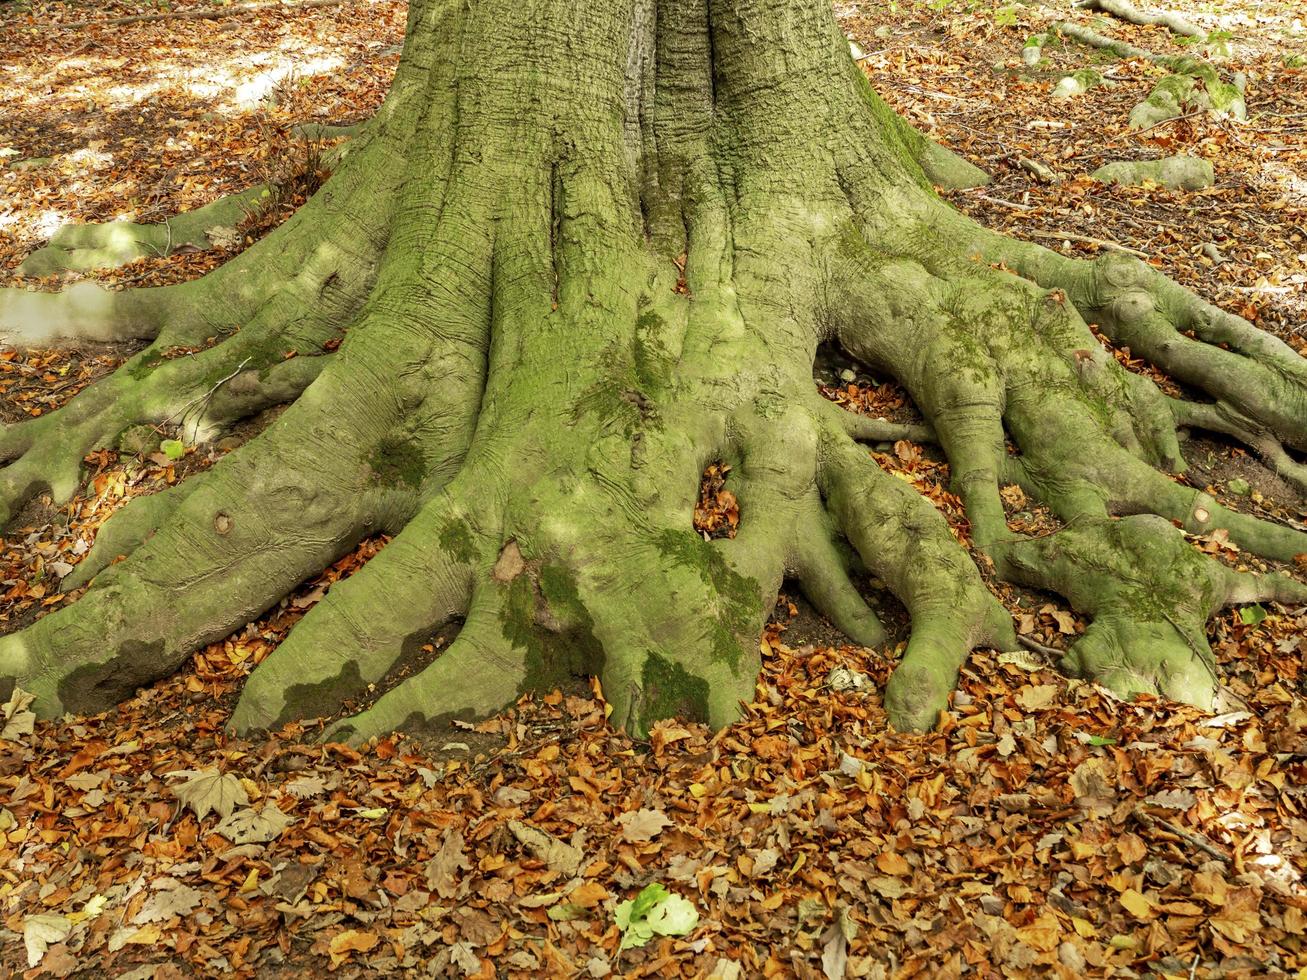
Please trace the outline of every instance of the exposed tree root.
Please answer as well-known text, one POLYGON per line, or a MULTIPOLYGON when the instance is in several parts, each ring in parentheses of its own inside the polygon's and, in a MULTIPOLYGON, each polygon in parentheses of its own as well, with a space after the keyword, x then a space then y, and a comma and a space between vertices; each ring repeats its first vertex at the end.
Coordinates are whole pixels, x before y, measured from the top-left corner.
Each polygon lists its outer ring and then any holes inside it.
MULTIPOLYGON (((1307 551, 1307 535, 1224 509, 1166 474, 1184 470, 1176 425, 1202 425, 1243 439, 1288 478, 1299 481, 1307 437, 1307 361, 1237 317, 1210 306, 1127 255, 1081 263, 986 231, 948 209, 930 189, 921 141, 869 90, 823 5, 761 0, 689 3, 560 5, 424 3, 413 4, 408 47, 387 106, 353 141, 337 173, 295 218, 211 276, 185 287, 111 297, 99 331, 139 321, 152 346, 57 413, 0 431, 0 505, 9 516, 40 487, 65 500, 76 488, 83 454, 144 423, 203 440, 228 421, 283 401, 291 404, 265 432, 200 477, 116 515, 68 586, 91 585, 83 599, 0 641, 0 678, 34 692, 41 713, 100 710, 254 617, 369 533, 397 535, 366 568, 333 588, 251 678, 232 721, 242 731, 324 713, 385 683, 437 628, 464 624, 448 651, 327 735, 361 740, 396 728, 482 715, 572 675, 598 675, 616 723, 638 733, 671 714, 726 725, 755 690, 759 631, 787 574, 856 642, 880 643, 885 632, 857 589, 868 570, 905 603, 913 633, 886 696, 896 726, 934 725, 972 648, 1016 645, 1012 623, 939 513, 907 484, 881 471, 855 440, 933 440, 944 450, 977 547, 995 575, 1059 592, 1093 620, 1065 665, 1126 695, 1145 690, 1210 706, 1217 684, 1202 627, 1223 603, 1304 594, 1291 579, 1238 577, 1190 547, 1173 524, 1198 535, 1222 528, 1245 550, 1283 560, 1307 551), (812 361, 827 340, 905 385, 926 419, 915 427, 851 416, 813 393, 812 361), (731 465, 742 519, 735 538, 706 542, 690 528, 702 470, 710 461, 731 465), (1212 400, 1179 403, 1115 362, 1085 321, 1212 400), (1008 528, 999 489, 1016 482, 1065 524, 1048 538, 1028 539, 1008 528), (527 58, 504 38, 569 39, 554 59, 527 58)), ((2 324, 37 335, 28 314, 2 324)))
POLYGON ((172 298, 184 291, 179 287, 168 287, 173 291, 158 290, 153 296, 149 291, 111 292, 93 283, 79 283, 60 293, 46 293, 12 289, 0 289, 0 342, 26 346, 47 345, 61 339, 80 339, 100 341, 156 338, 174 305, 172 298))
POLYGON ((65 226, 55 233, 47 246, 29 255, 17 269, 21 275, 39 277, 65 271, 88 271, 119 266, 143 257, 166 257, 183 248, 208 249, 214 247, 214 238, 230 234, 270 192, 266 186, 257 186, 215 201, 196 210, 178 215, 163 224, 151 225, 120 221, 98 224, 65 226))
POLYGON ((980 645, 1014 650, 1017 641, 1010 617, 986 589, 973 562, 952 535, 939 513, 909 486, 880 470, 867 454, 845 440, 831 436, 829 472, 823 476, 823 488, 835 517, 868 566, 907 607, 914 627, 903 659, 886 692, 886 707, 898 727, 932 728, 955 686, 958 672, 970 651, 980 645))
POLYGON ((1307 597, 1307 586, 1275 575, 1260 579, 1234 572, 1191 547, 1172 523, 1154 515, 1138 515, 1115 521, 1080 521, 1049 537, 1009 544, 1000 550, 1007 568, 1017 581, 1066 594, 1074 609, 1094 617, 1090 627, 1063 658, 1063 668, 1072 675, 1093 679, 1126 698, 1136 693, 1151 693, 1212 709, 1220 687, 1214 658, 1206 640, 1205 622, 1227 604, 1265 598, 1297 601, 1307 597))
POLYGON ((1075 6, 1085 9, 1101 11, 1133 24, 1143 26, 1164 26, 1170 31, 1179 35, 1203 39, 1207 38, 1208 33, 1180 15, 1170 11, 1150 11, 1140 10, 1127 0, 1077 0, 1075 6))
POLYGON ((1070 22, 1060 21, 1052 26, 1051 30, 1087 46, 1093 47, 1108 51, 1123 59, 1140 59, 1160 64, 1166 64, 1173 56, 1164 56, 1121 40, 1106 36, 1088 27, 1070 22))
POLYGON ((1138 130, 1150 128, 1168 119, 1175 118, 1192 109, 1204 110, 1243 121, 1247 116, 1244 94, 1245 78, 1238 74, 1230 84, 1222 80, 1218 71, 1210 64, 1194 58, 1159 54, 1101 34, 1087 27, 1068 22, 1056 22, 1050 30, 1086 45, 1108 51, 1124 59, 1143 59, 1167 69, 1170 73, 1157 83, 1146 99, 1134 107, 1130 116, 1130 128, 1138 130))
POLYGON ((1199 157, 1187 156, 1169 156, 1159 160, 1145 161, 1117 161, 1102 166, 1091 175, 1095 180, 1129 186, 1150 182, 1167 188, 1193 191, 1212 186, 1215 180, 1214 170, 1210 161, 1199 157))
POLYGON ((356 575, 336 584, 248 680, 232 723, 238 730, 273 729, 295 719, 334 713, 342 701, 361 696, 436 629, 471 609, 476 558, 486 559, 484 543, 478 555, 476 540, 490 540, 471 530, 473 515, 462 512, 452 498, 443 493, 414 517, 401 534, 356 575), (452 537, 434 549, 445 529, 456 526, 470 531, 466 539, 452 537), (374 610, 390 609, 388 616, 377 617, 374 610))

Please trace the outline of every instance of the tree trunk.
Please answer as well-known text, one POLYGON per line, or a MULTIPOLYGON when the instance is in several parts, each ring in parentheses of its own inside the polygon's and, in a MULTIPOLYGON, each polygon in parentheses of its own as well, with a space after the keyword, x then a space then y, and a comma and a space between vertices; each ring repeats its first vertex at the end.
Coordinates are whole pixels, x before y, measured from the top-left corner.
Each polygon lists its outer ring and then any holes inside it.
POLYGON ((360 739, 413 724, 484 715, 568 675, 599 675, 616 723, 638 733, 672 714, 726 725, 755 691, 759 630, 786 574, 852 639, 872 645, 884 635, 851 578, 869 570, 907 605, 914 630, 886 697, 896 726, 933 725, 971 648, 1015 645, 1012 623, 938 513, 906 484, 881 471, 855 439, 894 436, 894 427, 846 414, 816 394, 811 371, 818 344, 830 340, 906 385, 945 450, 977 547, 999 576, 1060 592, 1094 620, 1065 665, 1124 694, 1147 690, 1210 706, 1218 686, 1203 624, 1223 603, 1307 592, 1289 577, 1238 575, 1192 549, 1180 534, 1225 528, 1241 548, 1283 559, 1307 550, 1305 535, 1231 512, 1159 471, 1182 469, 1176 421, 1235 432, 1300 485, 1307 442, 1307 365, 1286 346, 1119 254, 1086 264, 999 237, 951 211, 930 187, 976 174, 888 111, 853 63, 825 0, 414 1, 403 60, 383 109, 343 151, 335 175, 291 221, 216 272, 188 285, 112 295, 84 285, 61 295, 2 294, 0 321, 20 341, 70 334, 150 337, 151 347, 58 412, 0 432, 0 509, 10 514, 41 487, 63 500, 76 491, 83 454, 135 425, 189 417, 200 436, 271 404, 293 402, 268 430, 205 473, 115 515, 69 584, 95 580, 83 599, 0 641, 0 676, 34 693, 41 714, 100 711, 252 619, 370 533, 397 535, 362 571, 336 585, 249 680, 232 721, 240 731, 337 711, 443 624, 463 620, 448 652, 331 733, 360 739), (701 472, 713 460, 733 465, 742 518, 737 538, 706 543, 690 527, 701 472), (1211 399, 1199 405, 1171 400, 1104 352, 1085 319, 1211 399), (1066 522, 1047 538, 1026 539, 1007 528, 998 488, 1017 482, 1066 522))

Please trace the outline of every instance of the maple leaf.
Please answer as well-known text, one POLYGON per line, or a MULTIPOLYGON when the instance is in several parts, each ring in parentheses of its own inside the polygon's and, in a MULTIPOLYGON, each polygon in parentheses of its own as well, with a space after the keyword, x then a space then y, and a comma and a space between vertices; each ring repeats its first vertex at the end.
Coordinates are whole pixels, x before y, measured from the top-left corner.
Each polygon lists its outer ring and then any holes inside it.
POLYGON ((306 799, 323 793, 326 788, 326 783, 321 777, 316 776, 302 776, 285 783, 284 790, 299 799, 306 799))
POLYGON ((166 920, 176 916, 185 916, 199 906, 203 896, 201 892, 171 878, 164 878, 154 883, 155 892, 131 921, 136 925, 143 925, 156 921, 166 920))
POLYGON ((239 809, 226 816, 212 831, 226 838, 234 844, 264 843, 274 840, 288 827, 294 823, 294 818, 287 815, 272 803, 266 803, 259 812, 252 809, 239 809))
POLYGON ((225 774, 216 769, 199 770, 181 770, 167 774, 167 776, 185 776, 187 781, 169 787, 174 796, 193 810, 198 820, 202 820, 209 812, 216 812, 224 819, 229 816, 237 806, 246 806, 249 802, 247 794, 239 779, 231 774, 225 774))

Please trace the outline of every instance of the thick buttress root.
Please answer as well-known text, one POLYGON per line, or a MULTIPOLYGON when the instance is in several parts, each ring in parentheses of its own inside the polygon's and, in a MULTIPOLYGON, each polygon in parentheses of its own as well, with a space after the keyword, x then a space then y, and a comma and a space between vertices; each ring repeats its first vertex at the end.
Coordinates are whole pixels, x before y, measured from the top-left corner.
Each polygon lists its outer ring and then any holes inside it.
POLYGON ((152 345, 57 413, 0 431, 0 519, 44 488, 61 501, 76 491, 83 454, 142 424, 201 441, 232 419, 289 402, 271 427, 201 476, 115 515, 69 584, 87 595, 0 643, 0 688, 21 684, 43 714, 102 710, 260 613, 369 533, 395 536, 364 570, 336 585, 250 678, 231 723, 239 730, 276 728, 384 690, 372 706, 325 733, 350 740, 485 714, 574 676, 599 676, 615 722, 638 734, 672 714, 724 726, 755 693, 759 631, 786 575, 853 641, 877 645, 886 634, 857 587, 870 572, 910 611, 912 634, 885 697, 896 727, 934 725, 972 648, 1015 646, 1014 626, 939 513, 908 485, 881 471, 856 440, 927 439, 943 448, 970 524, 969 540, 998 576, 1061 593, 1093 621, 1065 665, 1122 693, 1151 692, 1210 706, 1218 684, 1203 625, 1225 603, 1304 595, 1292 578, 1239 576, 1198 553, 1182 537, 1223 528, 1245 550, 1284 560, 1307 551, 1304 534, 1229 511, 1170 476, 1184 467, 1176 425, 1203 426, 1243 439, 1287 479, 1302 482, 1307 427, 1305 363, 1286 347, 1130 260, 1075 261, 989 233, 946 208, 924 178, 941 160, 868 89, 824 3, 781 0, 613 0, 565 10, 562 5, 420 0, 411 5, 408 47, 386 107, 353 141, 331 181, 287 224, 206 279, 162 291, 48 295, 0 293, 0 329, 29 342, 58 335, 141 336, 152 345), (811 370, 818 345, 829 340, 905 385, 926 418, 912 427, 853 416, 815 395, 811 370), (742 518, 735 539, 706 542, 690 528, 701 472, 714 460, 731 465, 742 518), (1095 338, 1088 321, 1211 400, 1178 402, 1119 366, 1095 338), (1016 482, 1065 525, 1047 538, 1028 539, 1008 529, 999 488, 1016 482), (456 639, 432 664, 405 678, 411 657, 437 630, 458 628, 456 639))

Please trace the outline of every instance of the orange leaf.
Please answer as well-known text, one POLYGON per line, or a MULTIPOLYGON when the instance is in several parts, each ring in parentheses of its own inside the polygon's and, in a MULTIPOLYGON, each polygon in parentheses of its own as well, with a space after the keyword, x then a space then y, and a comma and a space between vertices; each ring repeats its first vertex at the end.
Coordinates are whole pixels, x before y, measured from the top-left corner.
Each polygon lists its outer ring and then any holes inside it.
POLYGON ((329 945, 329 952, 333 968, 349 958, 351 951, 366 952, 374 948, 379 941, 378 937, 373 933, 354 930, 345 930, 332 938, 329 945))

